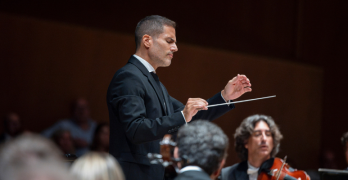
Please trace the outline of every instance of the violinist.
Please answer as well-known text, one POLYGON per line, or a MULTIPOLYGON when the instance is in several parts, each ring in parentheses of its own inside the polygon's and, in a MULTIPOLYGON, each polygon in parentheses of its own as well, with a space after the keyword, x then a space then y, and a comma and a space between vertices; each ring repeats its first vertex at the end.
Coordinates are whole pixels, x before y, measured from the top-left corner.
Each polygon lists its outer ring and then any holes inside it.
POLYGON ((221 129, 221 128, 211 122, 199 120, 191 123, 180 128, 178 133, 177 140, 177 146, 174 151, 174 157, 180 158, 180 162, 178 165, 180 169, 179 174, 174 180, 214 180, 219 175, 221 170, 224 165, 227 154, 228 142, 228 138, 221 129))
POLYGON ((236 130, 234 135, 235 141, 235 149, 238 155, 242 162, 233 165, 222 169, 221 176, 220 178, 223 180, 257 180, 258 176, 263 169, 270 169, 273 164, 275 155, 279 152, 280 140, 282 139, 282 135, 280 132, 278 127, 270 116, 260 115, 252 115, 243 120, 240 126, 236 130))

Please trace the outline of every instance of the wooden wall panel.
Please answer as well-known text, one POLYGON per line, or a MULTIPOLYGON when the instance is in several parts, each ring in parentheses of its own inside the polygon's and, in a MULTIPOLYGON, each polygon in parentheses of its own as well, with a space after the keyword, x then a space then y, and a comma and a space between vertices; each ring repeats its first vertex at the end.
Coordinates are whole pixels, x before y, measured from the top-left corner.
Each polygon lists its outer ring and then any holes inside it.
POLYGON ((158 14, 169 18, 177 22, 178 26, 178 41, 183 41, 208 47, 212 47, 283 58, 294 58, 297 40, 298 12, 299 1, 290 0, 246 1, 226 0, 215 2, 204 2, 197 0, 185 1, 187 0, 178 0, 174 2, 158 0, 144 1, 109 1, 105 2, 99 1, 71 1, 63 0, 59 1, 31 0, 22 1, 2 0, 0 3, 0 12, 7 12, 56 21, 82 25, 92 27, 107 29, 113 31, 131 33, 133 32, 137 22, 146 16, 158 14))
MULTIPOLYGON (((105 100, 108 84, 116 70, 123 66, 134 52, 134 41, 132 35, 87 28, 4 14, 0 14, 0 80, 3 84, 0 91, 2 101, 0 103, 0 115, 11 110, 19 112, 29 130, 39 132, 59 119, 69 116, 69 102, 77 97, 85 97, 91 102, 92 116, 99 122, 108 121, 108 114, 105 100)), ((171 95, 184 103, 190 97, 198 97, 207 98, 222 90, 228 80, 238 73, 247 75, 251 80, 253 92, 244 95, 241 99, 253 98, 277 94, 277 98, 239 104, 236 109, 215 121, 221 127, 230 138, 231 147, 229 151, 228 165, 238 162, 233 146, 233 134, 236 128, 245 117, 257 113, 269 115, 273 117, 279 125, 284 136, 279 156, 282 157, 286 154, 300 168, 308 168, 317 167, 318 161, 317 157, 319 153, 322 103, 322 70, 314 67, 289 62, 285 60, 254 56, 184 44, 178 42, 179 52, 175 54, 171 67, 158 69, 159 76, 171 95)))

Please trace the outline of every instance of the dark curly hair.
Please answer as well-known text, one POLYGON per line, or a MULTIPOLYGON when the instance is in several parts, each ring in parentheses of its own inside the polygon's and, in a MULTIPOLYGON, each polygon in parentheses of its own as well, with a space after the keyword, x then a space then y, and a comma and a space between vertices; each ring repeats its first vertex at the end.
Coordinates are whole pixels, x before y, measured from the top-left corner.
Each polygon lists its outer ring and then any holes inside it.
POLYGON ((273 142, 273 149, 271 153, 271 157, 274 157, 279 151, 280 141, 283 137, 273 119, 269 116, 256 114, 248 117, 242 121, 241 125, 237 128, 235 134, 234 133, 235 143, 235 149, 239 157, 242 161, 244 161, 248 159, 248 151, 245 147, 245 145, 247 141, 253 132, 254 129, 256 124, 260 121, 264 121, 269 127, 272 134, 273 142))

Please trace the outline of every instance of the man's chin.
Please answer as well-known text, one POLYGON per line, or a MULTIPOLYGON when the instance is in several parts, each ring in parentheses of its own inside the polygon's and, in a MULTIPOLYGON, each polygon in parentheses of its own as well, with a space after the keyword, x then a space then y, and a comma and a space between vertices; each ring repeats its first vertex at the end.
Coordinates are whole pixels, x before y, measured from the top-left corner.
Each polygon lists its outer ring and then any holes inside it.
POLYGON ((171 65, 171 60, 166 60, 162 65, 161 67, 167 67, 171 65))
POLYGON ((259 154, 259 156, 263 157, 268 159, 270 156, 270 152, 268 151, 261 151, 259 154))

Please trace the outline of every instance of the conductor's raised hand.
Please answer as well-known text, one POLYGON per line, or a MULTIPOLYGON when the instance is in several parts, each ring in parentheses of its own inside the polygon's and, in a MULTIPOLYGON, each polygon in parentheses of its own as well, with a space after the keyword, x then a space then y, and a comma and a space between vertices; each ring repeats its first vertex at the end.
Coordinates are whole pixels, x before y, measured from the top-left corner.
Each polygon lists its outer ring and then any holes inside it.
POLYGON ((199 98, 189 98, 187 102, 183 111, 183 113, 185 117, 186 122, 190 122, 191 121, 193 116, 200 110, 207 110, 208 108, 207 109, 208 102, 206 100, 199 98))
POLYGON ((239 74, 229 81, 228 82, 224 89, 221 93, 225 100, 233 100, 238 98, 247 92, 252 92, 250 80, 244 75, 239 75, 239 74))

